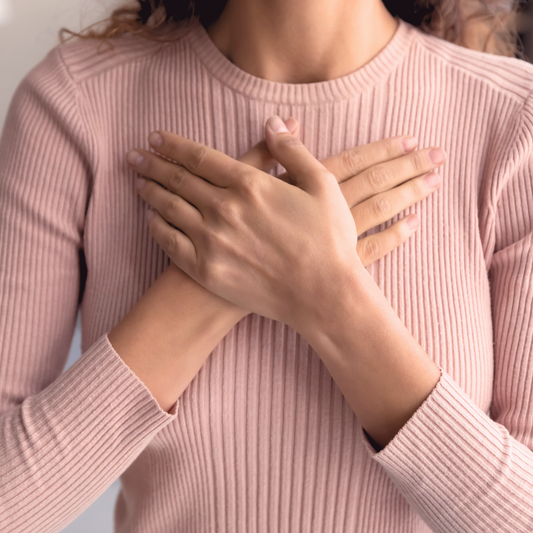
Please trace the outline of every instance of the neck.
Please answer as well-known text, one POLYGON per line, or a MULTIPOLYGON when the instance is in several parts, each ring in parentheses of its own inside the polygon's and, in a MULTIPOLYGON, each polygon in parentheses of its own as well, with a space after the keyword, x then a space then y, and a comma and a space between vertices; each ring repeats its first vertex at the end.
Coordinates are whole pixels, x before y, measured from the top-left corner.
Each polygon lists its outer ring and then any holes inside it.
POLYGON ((285 83, 310 83, 331 80, 351 73, 363 66, 384 48, 396 31, 397 22, 386 9, 381 0, 229 0, 220 17, 206 29, 214 43, 228 59, 244 71, 263 79, 285 83))

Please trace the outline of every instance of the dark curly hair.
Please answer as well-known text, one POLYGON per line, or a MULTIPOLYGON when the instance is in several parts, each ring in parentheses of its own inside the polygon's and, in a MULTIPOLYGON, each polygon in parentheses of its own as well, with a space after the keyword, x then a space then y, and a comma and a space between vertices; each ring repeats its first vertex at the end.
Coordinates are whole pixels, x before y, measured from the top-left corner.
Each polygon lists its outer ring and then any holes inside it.
MULTIPOLYGON (((520 4, 519 0, 383 0, 384 4, 392 15, 396 16, 428 33, 464 47, 500 55, 519 57, 525 59, 516 29, 516 14, 520 4)), ((227 0, 138 0, 114 10, 109 18, 96 22, 85 29, 85 34, 73 32, 65 28, 60 28, 59 37, 61 43, 73 37, 84 39, 93 38, 102 39, 113 47, 109 40, 126 33, 134 34, 153 41, 169 41, 177 39, 185 33, 196 18, 206 28, 218 18, 227 4, 227 0), (103 28, 97 31, 90 29, 97 24, 104 24, 103 28), (63 31, 72 34, 67 39, 63 39, 63 31)))

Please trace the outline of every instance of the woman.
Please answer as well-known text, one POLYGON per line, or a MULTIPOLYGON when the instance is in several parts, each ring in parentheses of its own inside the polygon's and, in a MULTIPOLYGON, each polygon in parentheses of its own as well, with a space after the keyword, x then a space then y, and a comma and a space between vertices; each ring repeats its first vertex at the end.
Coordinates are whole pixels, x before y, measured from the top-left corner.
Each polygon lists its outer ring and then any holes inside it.
POLYGON ((14 96, 0 144, 2 358, 1 529, 9 531, 56 531, 74 519, 120 475, 122 487, 115 509, 115 531, 349 531, 370 532, 529 531, 533 522, 533 426, 531 419, 532 218, 533 69, 527 62, 461 47, 436 35, 475 46, 485 26, 462 26, 464 5, 436 4, 431 35, 393 15, 380 0, 290 2, 230 0, 187 24, 172 26, 190 13, 178 2, 164 2, 157 13, 144 1, 137 24, 119 11, 112 17, 109 36, 128 26, 134 33, 113 40, 113 49, 98 55, 94 41, 61 44, 25 78, 14 96), (83 332, 82 358, 62 374, 80 301, 83 332), (407 230, 408 215, 388 226, 387 221, 419 201, 420 231, 407 230), (447 154, 437 194, 422 184, 447 154), (127 166, 125 156, 132 148, 145 157, 139 166, 127 166), (141 149, 154 130, 162 133, 163 144, 141 149), (292 133, 270 128, 277 116, 286 117, 292 133), (131 182, 140 175, 150 179, 137 194, 131 182), (275 179, 266 173, 277 163, 288 172, 275 179), (409 133, 418 139, 419 151, 402 144, 409 133), (148 227, 143 218, 146 203, 156 209, 148 227), (172 38, 162 45, 142 37, 158 35, 172 38), (375 258, 364 256, 378 245, 375 258))

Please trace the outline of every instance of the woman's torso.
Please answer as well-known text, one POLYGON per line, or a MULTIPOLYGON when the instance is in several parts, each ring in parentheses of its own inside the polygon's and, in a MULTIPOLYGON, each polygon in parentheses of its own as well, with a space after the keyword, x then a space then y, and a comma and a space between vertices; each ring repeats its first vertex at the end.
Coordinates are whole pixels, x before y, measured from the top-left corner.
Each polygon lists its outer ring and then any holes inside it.
MULTIPOLYGON (((423 43, 434 41, 403 23, 392 50, 379 65, 367 65, 349 88, 353 95, 336 92, 343 84, 326 82, 316 93, 268 83, 256 86, 252 76, 228 85, 226 76, 235 71, 225 62, 223 72, 212 71, 216 55, 202 32, 166 47, 151 58, 141 47, 129 48, 130 58, 104 61, 98 67, 66 46, 63 54, 78 78, 80 110, 94 143, 93 183, 85 221, 84 244, 88 273, 82 305, 82 351, 121 320, 169 262, 150 234, 144 219, 144 203, 133 188, 134 173, 126 167, 125 152, 134 147, 148 148, 146 138, 153 129, 166 129, 237 157, 262 138, 265 120, 272 114, 299 119, 303 143, 319 159, 358 145, 401 134, 416 135, 420 147, 439 146, 447 152, 447 161, 440 169, 441 189, 363 236, 379 232, 414 211, 422 222, 410 240, 367 268, 409 331, 433 360, 445 369, 485 413, 489 412, 494 374, 490 291, 487 273, 490 237, 486 220, 490 191, 491 150, 508 118, 504 111, 519 105, 519 99, 460 66, 462 49, 442 42, 442 52, 428 50, 423 43)), ((423 532, 429 530, 362 446, 358 422, 318 356, 293 329, 252 313, 239 322, 215 349, 180 399, 177 419, 158 433, 121 477, 122 486, 115 517, 118 532, 166 531, 292 531, 423 532)))

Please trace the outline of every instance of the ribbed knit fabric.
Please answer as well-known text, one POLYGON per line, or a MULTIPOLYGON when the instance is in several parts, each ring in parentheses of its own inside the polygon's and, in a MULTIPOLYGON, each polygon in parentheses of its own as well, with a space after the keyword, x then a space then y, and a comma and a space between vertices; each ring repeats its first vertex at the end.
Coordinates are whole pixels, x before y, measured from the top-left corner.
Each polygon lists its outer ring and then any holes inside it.
POLYGON ((1 532, 58 532, 92 503, 120 476, 122 487, 115 508, 116 533, 283 532, 440 533, 532 532, 533 524, 533 66, 525 62, 460 48, 401 22, 393 38, 379 54, 359 70, 335 80, 308 84, 287 84, 263 80, 241 70, 222 54, 199 23, 177 41, 162 45, 128 35, 114 41, 115 48, 98 56, 94 41, 69 42, 54 48, 19 84, 10 105, 0 144, 0 526, 1 532), (367 268, 407 328, 443 372, 435 389, 390 443, 377 454, 317 353, 290 327, 254 314, 248 315, 229 332, 170 411, 164 413, 148 389, 114 351, 107 336, 170 262, 151 236, 144 219, 145 203, 134 190, 134 173, 124 161, 128 149, 148 148, 147 135, 155 129, 170 130, 237 158, 264 136, 264 122, 272 114, 299 119, 303 143, 319 159, 358 145, 401 134, 416 135, 420 147, 441 146, 447 153, 440 190, 360 237, 382 231, 410 213, 417 213, 422 225, 408 241, 367 268), (83 356, 63 374, 81 298, 83 356))

